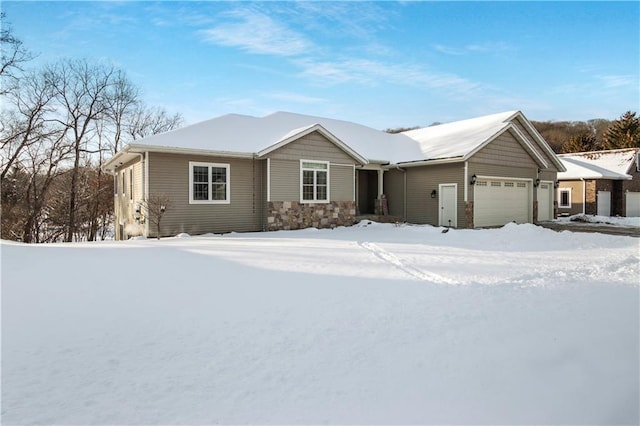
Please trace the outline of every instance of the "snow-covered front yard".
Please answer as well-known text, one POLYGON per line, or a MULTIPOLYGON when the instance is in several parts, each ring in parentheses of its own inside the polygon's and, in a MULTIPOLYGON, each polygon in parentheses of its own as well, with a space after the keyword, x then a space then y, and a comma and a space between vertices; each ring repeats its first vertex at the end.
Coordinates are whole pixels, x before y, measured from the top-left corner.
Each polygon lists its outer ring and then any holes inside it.
POLYGON ((530 225, 510 225, 494 230, 449 230, 427 226, 398 226, 363 222, 351 228, 173 238, 166 239, 28 246, 2 242, 2 424, 130 425, 139 424, 456 424, 639 424, 640 240, 630 237, 553 231, 530 225))

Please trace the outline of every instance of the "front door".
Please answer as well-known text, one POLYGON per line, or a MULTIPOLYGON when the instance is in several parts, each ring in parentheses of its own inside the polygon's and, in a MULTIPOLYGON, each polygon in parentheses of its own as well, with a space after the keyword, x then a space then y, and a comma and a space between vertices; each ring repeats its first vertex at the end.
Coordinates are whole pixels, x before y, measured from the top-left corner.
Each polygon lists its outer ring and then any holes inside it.
POLYGON ((537 221, 548 221, 553 219, 552 186, 554 184, 547 182, 542 182, 537 189, 538 206, 538 210, 537 221))
POLYGON ((611 216, 611 191, 597 191, 597 215, 602 216, 611 216))
POLYGON ((439 184, 439 226, 453 227, 457 227, 457 184, 439 184))

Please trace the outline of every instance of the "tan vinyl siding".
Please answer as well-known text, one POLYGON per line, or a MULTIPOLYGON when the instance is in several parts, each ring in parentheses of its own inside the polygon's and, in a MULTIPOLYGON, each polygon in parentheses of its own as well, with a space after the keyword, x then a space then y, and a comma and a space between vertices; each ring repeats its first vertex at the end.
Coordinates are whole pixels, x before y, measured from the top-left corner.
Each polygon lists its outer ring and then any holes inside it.
POLYGON ((116 238, 127 238, 129 236, 125 231, 120 235, 119 225, 123 225, 123 232, 126 225, 135 223, 133 214, 137 203, 142 200, 142 189, 143 185, 142 178, 143 162, 139 159, 135 159, 121 166, 116 170, 117 184, 117 193, 114 193, 114 208, 116 232, 116 238), (133 194, 130 193, 133 186, 133 194), (130 181, 133 177, 133 182, 130 181))
POLYGON ((472 156, 474 162, 478 163, 496 165, 537 168, 537 164, 530 155, 513 135, 510 131, 505 131, 494 140, 472 156))
MULTIPOLYGON (((180 155, 160 153, 149 153, 149 195, 166 195, 171 201, 171 205, 162 219, 161 235, 175 235, 179 233, 199 234, 235 231, 240 232, 262 230, 262 215, 264 211, 264 200, 261 192, 264 161, 258 160, 205 156, 180 155), (189 204, 189 177, 190 171, 189 162, 220 163, 230 165, 229 183, 230 187, 230 204, 189 204)), ((150 223, 149 228, 150 234, 155 235, 155 226, 150 223)))
POLYGON ((561 181, 559 187, 555 191, 556 195, 555 195, 558 202, 558 214, 567 214, 571 215, 583 213, 584 205, 584 200, 585 182, 577 180, 579 181, 561 181), (569 208, 560 206, 560 189, 571 188, 571 207, 569 208))
POLYGON ((512 122, 521 133, 527 137, 530 142, 536 149, 538 153, 545 161, 548 165, 547 171, 548 170, 556 172, 558 171, 556 167, 553 163, 551 159, 542 148, 538 147, 536 140, 523 124, 520 119, 516 118, 512 122))
POLYGON ((134 165, 133 176, 134 174, 134 202, 138 202, 144 199, 143 187, 144 188, 143 176, 144 164, 141 160, 134 165))
POLYGON ((354 159, 328 139, 318 132, 315 131, 272 152, 268 155, 271 159, 292 160, 308 159, 309 160, 330 161, 331 163, 346 164, 354 164, 354 159))
POLYGON ((434 190, 439 191, 439 184, 457 183, 457 216, 458 220, 457 227, 462 228, 466 227, 465 218, 464 187, 464 163, 454 163, 450 164, 407 168, 407 221, 411 223, 438 225, 438 205, 439 195, 435 198, 431 198, 430 194, 434 190))
POLYGON ((355 201, 354 192, 355 185, 354 176, 355 174, 353 166, 349 166, 331 165, 330 170, 330 201, 355 201))
POLYGON ((293 160, 270 159, 270 190, 271 192, 270 201, 296 201, 300 199, 300 163, 299 159, 293 160))
POLYGON ((475 157, 469 160, 469 169, 468 173, 470 178, 474 174, 481 176, 504 177, 527 178, 532 179, 536 179, 537 168, 535 165, 528 168, 519 167, 501 166, 475 163, 475 157))

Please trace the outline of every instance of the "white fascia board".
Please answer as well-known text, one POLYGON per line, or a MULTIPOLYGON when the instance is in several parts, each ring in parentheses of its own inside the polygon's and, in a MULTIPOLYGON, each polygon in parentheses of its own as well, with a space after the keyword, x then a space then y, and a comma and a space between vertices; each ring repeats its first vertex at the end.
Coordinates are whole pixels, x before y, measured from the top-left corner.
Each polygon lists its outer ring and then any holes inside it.
POLYGON ((109 173, 114 174, 116 165, 120 160, 126 153, 126 147, 127 149, 126 145, 125 147, 108 160, 102 166, 102 170, 109 173))
POLYGON ((395 169, 398 167, 403 168, 425 166, 443 164, 457 163, 466 161, 465 157, 459 156, 460 157, 455 157, 443 159, 426 160, 422 160, 409 162, 401 162, 392 164, 384 165, 382 168, 386 170, 395 169))
POLYGON ((368 164, 369 161, 335 136, 321 125, 319 124, 315 124, 302 129, 301 131, 291 135, 275 144, 258 152, 258 156, 261 157, 278 149, 315 131, 317 131, 361 164, 368 164))
POLYGON ((106 172, 111 174, 115 174, 115 169, 121 165, 130 161, 138 157, 138 153, 129 152, 128 146, 125 146, 122 150, 117 153, 111 158, 102 166, 102 170, 106 172))
POLYGON ((255 157, 255 153, 242 152, 207 150, 192 148, 187 148, 171 147, 136 144, 130 144, 128 145, 130 152, 154 152, 174 154, 200 155, 209 156, 215 156, 237 158, 244 158, 251 159, 255 157))
POLYGON ((521 122, 522 121, 529 132, 536 140, 536 141, 542 148, 546 153, 557 168, 559 172, 565 172, 566 170, 563 164, 559 160, 556 154, 537 130, 524 115, 521 111, 518 111, 511 119, 518 117, 522 118, 521 122))

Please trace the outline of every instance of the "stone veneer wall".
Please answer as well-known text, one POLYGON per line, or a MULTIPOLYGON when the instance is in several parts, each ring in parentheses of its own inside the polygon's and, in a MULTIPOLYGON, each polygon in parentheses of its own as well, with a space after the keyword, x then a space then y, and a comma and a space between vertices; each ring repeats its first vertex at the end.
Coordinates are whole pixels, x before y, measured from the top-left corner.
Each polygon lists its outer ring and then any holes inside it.
POLYGON ((474 227, 474 211, 473 209, 474 205, 473 201, 467 201, 465 205, 465 214, 466 228, 471 229, 475 228, 474 227))
POLYGON ((350 226, 354 224, 356 219, 356 205, 355 201, 336 201, 328 203, 316 204, 305 204, 293 201, 286 201, 284 202, 269 202, 267 208, 267 230, 271 231, 280 230, 292 230, 312 227, 319 228, 334 228, 340 226, 350 226))

